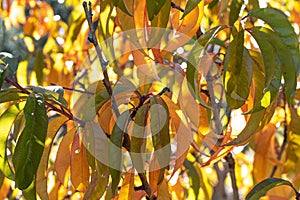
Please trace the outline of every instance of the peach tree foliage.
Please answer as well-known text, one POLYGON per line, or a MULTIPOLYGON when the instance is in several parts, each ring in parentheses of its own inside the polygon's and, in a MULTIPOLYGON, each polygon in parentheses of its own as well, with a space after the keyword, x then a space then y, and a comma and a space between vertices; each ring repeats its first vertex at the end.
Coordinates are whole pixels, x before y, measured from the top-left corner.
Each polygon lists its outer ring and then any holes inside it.
POLYGON ((246 3, 240 0, 225 1, 211 0, 112 0, 85 2, 68 0, 64 2, 48 1, 1 1, 0 59, 0 197, 16 198, 20 190, 26 199, 61 199, 65 197, 88 199, 110 198, 121 199, 163 198, 192 199, 217 199, 225 195, 233 199, 256 199, 264 195, 287 199, 293 197, 299 200, 300 172, 298 168, 300 155, 299 132, 300 122, 298 105, 300 96, 296 86, 299 73, 299 38, 295 31, 300 24, 297 1, 271 1, 267 7, 261 8, 258 1, 253 0, 246 3), (227 172, 232 192, 225 191, 227 172), (244 149, 240 152, 233 151, 238 147, 244 149), (253 163, 248 157, 252 154, 253 163), (275 187, 282 185, 289 187, 275 187))

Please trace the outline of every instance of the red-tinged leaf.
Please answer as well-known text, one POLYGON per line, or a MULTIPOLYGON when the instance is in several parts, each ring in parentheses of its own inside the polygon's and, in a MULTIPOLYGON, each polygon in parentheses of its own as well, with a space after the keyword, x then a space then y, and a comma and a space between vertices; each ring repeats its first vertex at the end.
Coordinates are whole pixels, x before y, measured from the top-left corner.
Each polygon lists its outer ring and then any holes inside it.
POLYGON ((57 174, 58 179, 66 188, 68 187, 69 175, 68 173, 67 173, 70 168, 71 152, 71 148, 72 142, 76 133, 76 128, 72 128, 72 129, 67 132, 67 133, 63 138, 59 146, 59 147, 56 158, 54 163, 54 167, 57 174))
POLYGON ((24 108, 24 113, 26 121, 24 130, 19 137, 17 143, 14 154, 12 159, 15 170, 15 179, 16 187, 22 189, 26 189, 32 182, 35 179, 37 170, 43 153, 45 140, 47 132, 48 122, 48 118, 46 112, 46 108, 43 96, 37 94, 31 93, 28 97, 28 99, 24 108))
POLYGON ((149 105, 143 104, 138 110, 136 114, 132 131, 131 142, 130 151, 131 157, 134 167, 137 171, 139 173, 144 173, 145 169, 145 159, 144 154, 145 156, 146 141, 147 135, 148 135, 150 131, 148 127, 147 126, 147 119, 148 117, 149 105))
MULTIPOLYGON (((160 96, 155 96, 150 98, 150 124, 152 137, 152 141, 153 145, 156 155, 156 157, 159 163, 160 167, 161 170, 168 169, 171 153, 170 139, 169 128, 169 112, 168 108, 166 104, 160 96)), ((161 181, 163 180, 158 180, 161 181)))
POLYGON ((111 105, 111 101, 109 100, 107 101, 106 101, 100 109, 98 113, 98 121, 101 127, 105 133, 111 133, 112 129, 111 124, 113 116, 112 108, 111 105))
POLYGON ((109 149, 108 155, 115 155, 113 156, 109 156, 109 162, 110 172, 112 180, 111 189, 113 195, 116 195, 117 189, 120 181, 122 168, 123 159, 122 150, 122 146, 124 135, 125 134, 127 134, 127 128, 130 121, 130 115, 129 111, 124 111, 118 118, 113 129, 113 131, 110 138, 109 149))
POLYGON ((132 167, 131 170, 130 170, 126 173, 123 181, 122 184, 120 191, 118 200, 126 200, 133 199, 134 189, 134 170, 132 167))
POLYGON ((165 200, 170 199, 169 188, 168 189, 168 184, 166 180, 163 180, 158 186, 157 196, 157 200, 165 200))
POLYGON ((0 164, 0 169, 4 175, 8 178, 13 180, 14 179, 14 175, 13 171, 12 171, 7 159, 7 139, 14 121, 17 115, 20 111, 20 108, 16 105, 11 105, 0 117, 0 164))
POLYGON ((144 190, 140 190, 138 191, 134 191, 133 200, 138 200, 143 199, 143 196, 144 198, 147 194, 144 190))
POLYGON ((74 137, 71 148, 71 156, 70 167, 71 181, 76 190, 81 191, 85 191, 89 183, 89 168, 86 155, 86 149, 82 142, 82 140, 79 134, 77 132, 74 137))
POLYGON ((265 193, 271 189, 278 186, 285 185, 289 186, 294 190, 297 195, 299 194, 295 188, 293 187, 292 183, 286 180, 278 178, 268 178, 257 184, 255 186, 247 195, 245 199, 248 200, 253 200, 260 199, 261 196, 264 196, 265 193))
POLYGON ((50 121, 48 127, 47 134, 45 142, 45 145, 42 157, 38 168, 36 180, 36 190, 41 199, 48 199, 47 186, 47 179, 48 173, 47 175, 48 162, 53 140, 63 124, 67 121, 68 121, 68 118, 64 116, 60 116, 50 121))

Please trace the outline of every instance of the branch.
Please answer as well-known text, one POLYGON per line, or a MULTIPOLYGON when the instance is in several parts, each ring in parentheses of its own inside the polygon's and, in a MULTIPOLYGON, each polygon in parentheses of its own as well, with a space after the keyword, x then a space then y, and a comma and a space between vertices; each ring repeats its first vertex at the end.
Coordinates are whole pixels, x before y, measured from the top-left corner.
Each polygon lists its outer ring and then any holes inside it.
POLYGON ((180 11, 182 12, 186 11, 184 9, 172 2, 171 3, 171 7, 180 11))
MULTIPOLYGON (((207 86, 210 98, 213 115, 213 119, 212 120, 214 124, 214 132, 219 135, 222 135, 223 133, 223 127, 220 118, 220 108, 219 101, 218 103, 214 93, 214 83, 213 83, 216 79, 218 77, 212 75, 209 69, 206 77, 207 85, 207 86)), ((233 198, 234 200, 238 200, 239 198, 238 189, 236 183, 236 178, 234 168, 234 160, 231 153, 229 153, 225 158, 229 168, 228 170, 230 174, 232 184, 233 194, 233 198)), ((218 144, 221 143, 221 140, 218 140, 218 144)))
MULTIPOLYGON (((73 116, 73 115, 70 111, 66 112, 66 111, 62 106, 61 109, 58 108, 52 104, 46 101, 45 102, 46 106, 50 108, 50 109, 59 113, 65 116, 71 120, 73 120, 79 124, 80 126, 84 126, 86 124, 83 121, 73 116)), ((19 83, 13 81, 6 77, 5 76, 5 81, 11 85, 15 87, 21 91, 21 93, 28 94, 32 93, 25 88, 20 85, 19 84, 19 83)))

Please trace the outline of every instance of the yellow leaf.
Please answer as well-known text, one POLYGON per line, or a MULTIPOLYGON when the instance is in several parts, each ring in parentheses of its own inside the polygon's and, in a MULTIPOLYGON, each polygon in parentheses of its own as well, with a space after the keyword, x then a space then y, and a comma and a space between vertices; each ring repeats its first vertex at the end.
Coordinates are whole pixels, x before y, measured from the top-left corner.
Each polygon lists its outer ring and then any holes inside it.
POLYGON ((119 195, 119 200, 124 200, 133 199, 134 187, 134 170, 132 167, 125 175, 122 185, 119 195))

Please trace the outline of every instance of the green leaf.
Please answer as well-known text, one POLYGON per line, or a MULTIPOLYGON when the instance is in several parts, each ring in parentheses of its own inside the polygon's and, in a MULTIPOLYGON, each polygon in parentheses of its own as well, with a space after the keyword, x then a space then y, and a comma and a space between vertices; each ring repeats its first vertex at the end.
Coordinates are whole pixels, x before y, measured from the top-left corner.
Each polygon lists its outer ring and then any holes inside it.
POLYGON ((254 10, 249 13, 249 17, 250 16, 256 17, 264 21, 269 24, 272 28, 279 36, 290 51, 294 61, 296 70, 298 75, 300 71, 300 63, 299 44, 298 37, 287 16, 280 10, 279 10, 267 7, 269 8, 263 8, 254 10))
POLYGON ((229 23, 230 26, 233 26, 237 19, 238 19, 240 11, 241 11, 241 8, 244 2, 242 1, 244 0, 232 0, 231 4, 230 5, 229 23))
MULTIPOLYGON (((151 22, 154 18, 161 10, 166 1, 167 0, 146 0, 147 9, 148 13, 148 17, 151 22)), ((170 14, 168 13, 163 13, 168 16, 170 14)), ((171 6, 171 4, 168 0, 169 6, 171 6)))
POLYGON ((23 189, 27 188, 35 178, 38 166, 43 152, 45 139, 47 133, 48 121, 44 99, 42 95, 31 93, 28 97, 24 110, 25 119, 26 119, 25 127, 23 131, 19 137, 15 150, 12 161, 15 169, 15 179, 16 187, 23 189))
POLYGON ((240 23, 236 23, 232 30, 232 35, 233 39, 230 43, 225 56, 224 67, 224 78, 223 80, 225 88, 226 94, 227 103, 231 108, 236 109, 240 107, 244 104, 248 97, 250 91, 250 87, 252 80, 252 61, 250 56, 248 50, 244 48, 244 31, 242 28, 240 23))
POLYGON ((0 89, 1 89, 3 84, 6 72, 7 68, 7 66, 4 66, 1 62, 0 65, 0 89))
POLYGON ((38 49, 35 54, 34 66, 33 67, 36 74, 37 82, 39 85, 43 85, 43 77, 44 61, 44 57, 42 49, 38 49))
POLYGON ((26 100, 28 95, 20 92, 20 90, 16 88, 6 88, 8 89, 4 89, 0 91, 0 103, 2 103, 6 102, 11 101, 26 100))
POLYGON ((200 178, 194 165, 193 164, 193 163, 186 159, 184 162, 184 165, 187 169, 187 173, 192 183, 191 182, 191 186, 195 194, 196 199, 198 198, 200 185, 200 178))
POLYGON ((143 173, 145 169, 144 166, 145 162, 143 159, 142 154, 145 154, 146 143, 147 133, 147 122, 149 107, 149 105, 143 104, 138 110, 136 114, 132 131, 131 142, 130 151, 133 164, 138 173, 143 173))
POLYGON ((29 187, 25 188, 27 189, 22 190, 22 194, 24 195, 25 199, 31 200, 35 200, 37 199, 36 194, 36 184, 35 177, 30 184, 29 187))
MULTIPOLYGON (((170 140, 169 127, 169 112, 168 108, 166 104, 160 96, 155 96, 150 98, 150 124, 152 137, 152 141, 156 156, 157 159, 161 169, 161 174, 164 174, 164 169, 168 169, 170 160, 171 152, 170 140)), ((163 181, 163 176, 159 176, 162 178, 157 182, 160 183, 163 181)))
POLYGON ((112 189, 113 194, 116 194, 119 182, 120 182, 121 174, 121 170, 123 161, 122 154, 122 146, 124 135, 125 134, 127 134, 127 128, 130 121, 130 115, 129 111, 125 111, 118 117, 113 129, 110 139, 109 148, 109 162, 110 170, 112 181, 111 189, 112 189))
POLYGON ((273 84, 275 88, 279 87, 278 85, 280 84, 282 73, 284 78, 285 84, 285 92, 287 99, 288 103, 291 104, 293 100, 296 89, 296 84, 297 80, 296 73, 296 67, 290 50, 288 46, 286 46, 278 35, 269 29, 261 27, 257 27, 252 29, 256 30, 254 29, 259 29, 261 35, 263 39, 268 40, 270 44, 272 44, 273 47, 276 51, 277 56, 278 56, 276 64, 279 62, 281 67, 281 72, 279 72, 279 69, 275 68, 274 80, 275 81, 270 84, 273 84))
POLYGON ((27 89, 29 89, 36 93, 38 93, 42 94, 45 98, 46 100, 51 101, 57 104, 66 108, 68 108, 68 104, 66 100, 64 99, 63 94, 64 96, 64 91, 63 87, 59 86, 49 86, 45 87, 35 86, 28 86, 27 89))
MULTIPOLYGON (((157 14, 155 15, 151 21, 151 31, 148 42, 148 47, 154 47, 162 38, 166 31, 167 24, 168 24, 171 6, 171 0, 166 0, 162 1, 158 0, 160 2, 164 2, 164 3, 157 14)), ((150 1, 152 5, 152 0, 151 0, 147 0, 147 7, 149 1, 150 1)))
POLYGON ((262 8, 254 10, 250 12, 249 11, 249 16, 251 16, 256 17, 264 21, 269 24, 280 37, 286 45, 290 48, 294 49, 298 49, 298 38, 293 28, 286 15, 280 10, 268 7, 266 8, 262 8))
POLYGON ((125 0, 112 0, 113 4, 125 13, 130 16, 133 16, 131 12, 130 13, 130 9, 128 9, 127 4, 126 6, 125 0))
POLYGON ((198 6, 198 4, 202 1, 200 0, 188 0, 188 1, 184 10, 184 12, 181 18, 182 19, 188 14, 196 7, 198 6))
POLYGON ((292 187, 295 192, 297 193, 294 188, 291 182, 287 181, 283 179, 277 178, 268 178, 255 185, 255 187, 247 194, 246 199, 247 200, 256 200, 260 198, 262 196, 269 190, 273 188, 278 186, 285 185, 292 187))
POLYGON ((11 169, 7 159, 7 141, 11 128, 16 117, 20 111, 20 108, 16 105, 12 105, 1 115, 0 120, 0 165, 0 169, 7 178, 14 180, 14 174, 11 169))
POLYGON ((191 92, 194 97, 198 102, 198 103, 207 108, 209 108, 202 100, 199 94, 198 75, 199 72, 198 67, 200 60, 200 58, 203 54, 207 46, 217 34, 217 33, 225 28, 225 26, 217 26, 204 34, 194 43, 193 47, 188 56, 187 65, 186 75, 190 92, 191 92))

